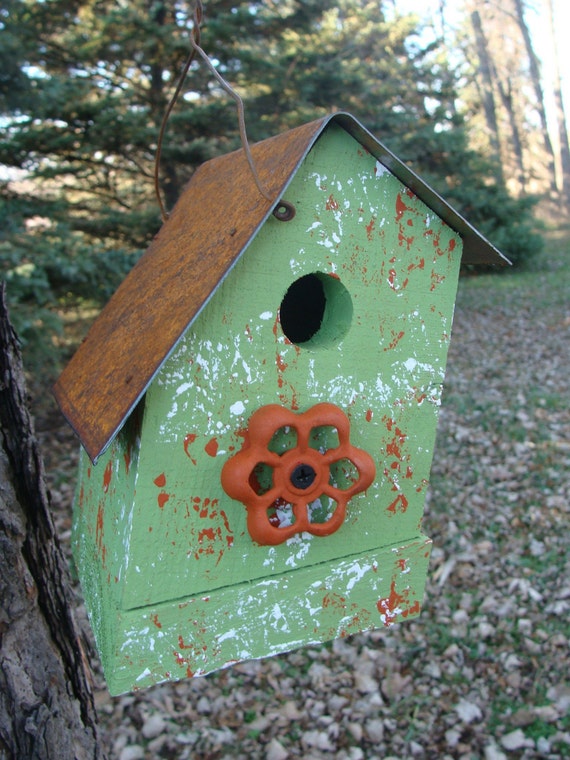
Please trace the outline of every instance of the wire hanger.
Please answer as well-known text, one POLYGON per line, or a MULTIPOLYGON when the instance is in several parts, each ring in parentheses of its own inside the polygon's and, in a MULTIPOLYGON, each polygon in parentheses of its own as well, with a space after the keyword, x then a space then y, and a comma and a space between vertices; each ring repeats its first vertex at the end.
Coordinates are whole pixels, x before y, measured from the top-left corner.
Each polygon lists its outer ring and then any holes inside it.
POLYGON ((242 146, 256 185, 261 195, 268 201, 273 200, 267 191, 263 186, 253 160, 246 132, 244 104, 240 96, 221 75, 201 46, 201 26, 203 19, 203 5, 201 0, 196 0, 193 17, 193 27, 190 42, 192 48, 186 61, 176 88, 169 102, 163 117, 158 138, 154 169, 154 184, 155 192, 163 222, 167 221, 169 217, 161 195, 159 175, 161 157, 167 123, 171 113, 178 99, 190 67, 197 55, 201 57, 209 70, 227 93, 233 98, 236 103, 240 136, 242 146))

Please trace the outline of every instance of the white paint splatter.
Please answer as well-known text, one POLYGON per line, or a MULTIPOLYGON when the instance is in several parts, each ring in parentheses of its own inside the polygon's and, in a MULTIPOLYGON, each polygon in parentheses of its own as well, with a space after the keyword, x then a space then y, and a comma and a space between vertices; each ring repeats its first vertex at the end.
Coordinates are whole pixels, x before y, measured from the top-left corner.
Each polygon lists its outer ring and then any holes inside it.
POLYGON ((301 561, 306 557, 310 550, 312 537, 311 534, 303 532, 302 534, 293 537, 287 540, 286 544, 292 549, 298 547, 297 551, 289 556, 285 563, 287 566, 295 568, 297 566, 297 562, 301 561))
POLYGON ((330 250, 335 248, 334 242, 328 238, 324 238, 320 240, 319 239, 318 244, 321 245, 330 250))
POLYGON ((275 547, 269 547, 266 559, 263 562, 263 566, 266 567, 273 567, 275 562, 275 556, 276 552, 275 547))
POLYGON ((216 638, 217 643, 221 643, 226 640, 231 639, 237 638, 237 633, 235 629, 232 629, 222 634, 217 637, 216 638))
POLYGON ((273 312, 269 311, 265 311, 259 315, 260 319, 264 320, 268 320, 272 319, 273 315, 273 312))
POLYGON ((271 618, 276 621, 282 620, 286 619, 278 603, 274 603, 271 613, 271 618))
POLYGON ((383 382, 382 378, 378 377, 376 380, 376 391, 379 398, 383 403, 387 403, 391 398, 393 394, 394 387, 383 382))
POLYGON ((287 527, 293 524, 293 514, 291 506, 287 504, 282 507, 277 507, 275 511, 276 517, 279 522, 279 527, 287 527))
POLYGON ((251 383, 253 378, 251 369, 247 363, 242 358, 242 366, 246 375, 246 379, 247 383, 251 383))
POLYGON ((314 172, 309 175, 309 179, 314 179, 316 187, 320 190, 323 189, 323 185, 327 182, 327 177, 316 172, 314 172))
POLYGON ((346 573, 349 577, 349 579, 346 588, 348 592, 359 582, 370 569, 368 566, 362 566, 357 562, 356 562, 348 568, 347 567, 346 573))
POLYGON ((245 406, 243 402, 242 401, 238 401, 236 402, 230 406, 230 410, 231 414, 236 416, 239 415, 243 414, 245 410, 245 406))
POLYGON ((389 170, 382 164, 378 161, 376 161, 375 168, 375 177, 379 177, 385 174, 390 174, 389 170))

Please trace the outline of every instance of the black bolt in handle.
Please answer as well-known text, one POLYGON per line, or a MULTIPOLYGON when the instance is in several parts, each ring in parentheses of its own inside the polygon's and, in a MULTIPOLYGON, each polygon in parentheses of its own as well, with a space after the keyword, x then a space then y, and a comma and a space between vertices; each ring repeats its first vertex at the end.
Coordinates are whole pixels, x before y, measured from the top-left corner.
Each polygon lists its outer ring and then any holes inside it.
POLYGON ((300 464, 295 467, 290 476, 290 481, 294 487, 303 490, 309 488, 313 483, 316 477, 316 472, 310 465, 304 464, 300 464))

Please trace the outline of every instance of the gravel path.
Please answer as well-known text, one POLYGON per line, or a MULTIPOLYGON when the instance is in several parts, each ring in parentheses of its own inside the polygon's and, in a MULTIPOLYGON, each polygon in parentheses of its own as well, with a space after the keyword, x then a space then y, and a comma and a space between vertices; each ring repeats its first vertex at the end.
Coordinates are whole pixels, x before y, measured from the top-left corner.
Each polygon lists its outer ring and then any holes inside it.
MULTIPOLYGON (((269 760, 332 758, 347 760, 366 758, 486 758, 570 758, 570 409, 570 306, 561 285, 552 304, 544 290, 553 282, 546 272, 544 278, 508 274, 504 284, 487 277, 461 283, 424 530, 435 541, 422 616, 413 622, 261 661, 241 664, 207 677, 158 686, 138 694, 112 698, 106 693, 96 660, 97 700, 103 731, 112 759, 167 758, 261 758, 269 760)), ((65 428, 43 434, 57 519, 64 540, 68 539, 74 451, 65 428)), ((567 264, 560 272, 570 293, 567 264)))

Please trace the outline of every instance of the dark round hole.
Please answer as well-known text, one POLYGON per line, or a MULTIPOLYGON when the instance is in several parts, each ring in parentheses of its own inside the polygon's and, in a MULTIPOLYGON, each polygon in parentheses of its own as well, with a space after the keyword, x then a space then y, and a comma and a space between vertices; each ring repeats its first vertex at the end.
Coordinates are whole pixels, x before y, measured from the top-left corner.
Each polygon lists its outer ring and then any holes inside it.
POLYGON ((280 323, 284 334, 294 344, 314 349, 336 345, 346 335, 351 323, 353 310, 351 296, 337 276, 318 272, 302 276, 290 285, 280 305, 280 323))
POLYGON ((293 471, 290 476, 290 480, 294 487, 304 490, 310 487, 313 483, 316 477, 316 472, 310 465, 304 464, 299 464, 293 471))
POLYGON ((304 343, 310 340, 320 329, 326 308, 326 300, 322 280, 315 274, 308 274, 295 281, 288 289, 281 304, 280 313, 281 324, 283 331, 292 343, 304 343))

